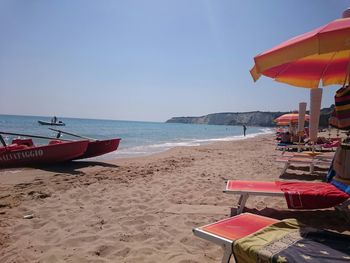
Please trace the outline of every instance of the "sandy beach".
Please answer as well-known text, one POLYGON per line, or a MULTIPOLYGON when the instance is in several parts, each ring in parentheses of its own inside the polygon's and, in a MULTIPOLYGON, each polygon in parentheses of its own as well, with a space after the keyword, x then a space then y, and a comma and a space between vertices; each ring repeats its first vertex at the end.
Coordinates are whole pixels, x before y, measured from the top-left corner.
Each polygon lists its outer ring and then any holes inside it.
MULTIPOLYGON (((264 135, 249 139, 217 143, 204 146, 175 148, 166 152, 150 156, 130 159, 120 159, 109 162, 86 161, 37 169, 10 169, 0 170, 0 248, 0 262, 188 262, 220 262, 223 253, 220 247, 196 237, 192 234, 192 228, 207 224, 229 216, 233 207, 237 204, 238 196, 223 194, 226 179, 265 180, 293 180, 322 181, 327 169, 317 169, 313 175, 307 175, 307 169, 290 169, 280 177, 283 165, 275 162, 276 157, 280 156, 281 152, 275 150, 274 135, 264 135), (33 218, 25 219, 28 215, 33 218)), ((262 197, 255 197, 248 200, 247 207, 250 212, 280 219, 293 217, 308 225, 350 234, 350 227, 339 213, 334 209, 311 211, 288 211, 284 198, 262 197)))

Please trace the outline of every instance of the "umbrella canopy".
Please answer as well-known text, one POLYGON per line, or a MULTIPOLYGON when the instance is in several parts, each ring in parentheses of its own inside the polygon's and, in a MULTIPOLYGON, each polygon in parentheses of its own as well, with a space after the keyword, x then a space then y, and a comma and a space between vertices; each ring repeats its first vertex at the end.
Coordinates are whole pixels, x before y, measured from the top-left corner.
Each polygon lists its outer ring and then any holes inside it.
POLYGON ((349 82, 350 69, 349 65, 350 57, 350 8, 343 13, 343 18, 335 20, 323 26, 311 31, 293 38, 255 57, 255 64, 250 72, 255 82, 261 75, 273 78, 277 81, 286 83, 298 87, 311 88, 310 92, 311 102, 313 109, 311 110, 312 122, 310 129, 310 133, 314 139, 317 138, 317 133, 320 114, 320 108, 316 109, 317 105, 321 105, 322 90, 317 89, 321 80, 323 86, 334 84, 339 84, 344 85, 349 82))
POLYGON ((349 70, 348 66, 350 59, 350 17, 336 20, 316 29, 293 38, 275 47, 260 54, 254 58, 255 64, 250 72, 255 82, 262 74, 277 81, 289 84, 294 86, 308 88, 317 88, 321 80, 323 86, 334 84, 344 84, 349 70))
MULTIPOLYGON (((277 125, 290 125, 288 124, 293 123, 297 124, 299 120, 299 113, 287 113, 289 114, 285 114, 281 116, 280 116, 273 121, 275 121, 277 125)), ((305 114, 304 120, 307 121, 309 121, 310 117, 308 114, 305 114)))

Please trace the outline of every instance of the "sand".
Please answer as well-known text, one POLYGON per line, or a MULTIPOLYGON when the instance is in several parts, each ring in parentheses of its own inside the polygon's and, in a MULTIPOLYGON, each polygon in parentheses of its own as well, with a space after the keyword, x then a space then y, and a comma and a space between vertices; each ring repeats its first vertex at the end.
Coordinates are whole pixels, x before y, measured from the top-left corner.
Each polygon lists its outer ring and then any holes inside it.
MULTIPOLYGON (((265 180, 286 180, 295 179, 313 181, 322 181, 327 169, 317 169, 313 175, 307 175, 307 168, 289 169, 284 175, 280 175, 283 165, 274 161, 282 153, 275 150, 274 135, 265 135, 245 140, 218 143, 196 147, 179 147, 160 154, 146 157, 129 159, 119 159, 109 162, 86 161, 37 169, 12 169, 0 170, 0 262, 183 262, 220 262, 223 252, 220 247, 194 236, 191 230, 196 227, 228 217, 237 203, 238 196, 223 194, 226 179, 265 180), (26 220, 24 216, 33 217, 26 220)), ((294 217, 302 222, 313 226, 350 234, 348 225, 339 212, 333 209, 312 211, 292 211, 287 209, 285 202, 282 198, 264 197, 249 198, 246 211, 280 219, 294 217)))

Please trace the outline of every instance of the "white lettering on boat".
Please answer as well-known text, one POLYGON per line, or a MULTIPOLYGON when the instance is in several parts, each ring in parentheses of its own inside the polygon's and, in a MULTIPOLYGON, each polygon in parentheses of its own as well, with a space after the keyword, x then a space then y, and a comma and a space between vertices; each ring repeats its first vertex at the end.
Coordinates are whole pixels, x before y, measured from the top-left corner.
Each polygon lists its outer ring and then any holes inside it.
POLYGON ((37 149, 39 150, 30 150, 17 152, 9 153, 5 153, 2 155, 0 155, 0 161, 6 161, 17 160, 33 158, 40 157, 44 155, 44 153, 42 149, 37 149))

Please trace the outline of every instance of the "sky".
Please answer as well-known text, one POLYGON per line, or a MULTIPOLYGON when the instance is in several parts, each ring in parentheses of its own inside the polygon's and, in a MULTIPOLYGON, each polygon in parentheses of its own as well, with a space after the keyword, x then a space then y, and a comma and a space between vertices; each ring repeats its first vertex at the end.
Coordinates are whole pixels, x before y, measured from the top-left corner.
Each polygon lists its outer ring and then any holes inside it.
MULTIPOLYGON (((0 114, 47 116, 164 122, 174 116, 198 116, 221 112, 270 111, 289 111, 298 109, 299 102, 309 102, 309 90, 276 82, 263 76, 255 84, 250 75, 254 56, 292 37, 304 33, 341 17, 342 12, 350 6, 350 1, 334 0, 175 0, 0 0, 0 114)), ((337 86, 324 87, 322 106, 327 107, 333 103, 337 86)))

